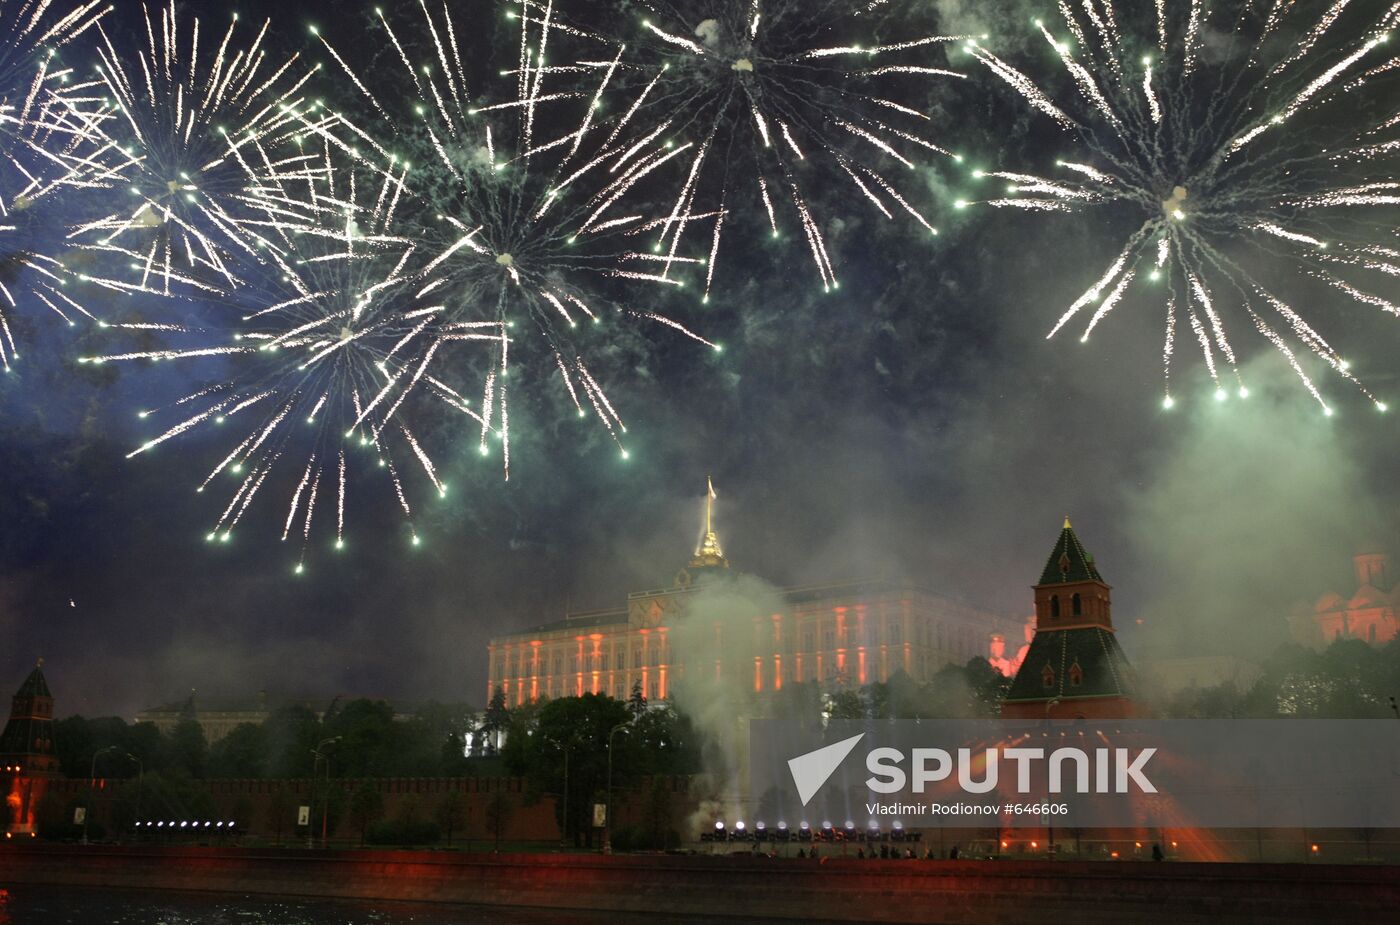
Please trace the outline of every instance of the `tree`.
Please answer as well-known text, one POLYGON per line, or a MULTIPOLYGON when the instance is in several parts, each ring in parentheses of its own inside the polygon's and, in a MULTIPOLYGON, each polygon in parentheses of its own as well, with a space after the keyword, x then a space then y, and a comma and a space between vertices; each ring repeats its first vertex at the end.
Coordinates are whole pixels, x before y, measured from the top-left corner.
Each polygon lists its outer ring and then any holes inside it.
POLYGON ((454 777, 464 776, 467 772, 469 761, 466 751, 466 742, 465 735, 450 731, 441 746, 441 768, 443 776, 454 777))
MULTIPOLYGON (((90 719, 74 715, 54 722, 54 736, 56 751, 62 773, 69 778, 86 778, 90 774, 93 756, 100 751, 113 747, 121 753, 130 753, 141 760, 147 770, 162 770, 168 757, 165 740, 153 724, 145 723, 130 725, 120 717, 98 717, 90 719)), ((117 758, 107 756, 100 760, 97 771, 103 776, 123 770, 117 758)))
POLYGON ((393 709, 387 702, 358 699, 343 703, 334 714, 328 714, 322 730, 324 737, 339 736, 339 741, 335 744, 332 766, 335 775, 354 778, 393 776, 399 769, 399 752, 404 743, 403 731, 396 726, 393 709))
POLYGON ((866 718, 867 712, 862 692, 858 690, 843 689, 834 692, 828 696, 827 712, 832 720, 857 720, 866 718))
POLYGON ((208 751, 208 746, 204 731, 197 718, 194 699, 192 694, 184 705, 179 718, 170 736, 171 768, 185 772, 192 778, 201 778, 204 774, 208 751))
POLYGON ((431 701, 418 708, 412 721, 422 730, 421 746, 424 751, 424 761, 431 765, 430 775, 460 776, 465 773, 467 764, 466 751, 467 736, 473 729, 471 707, 464 703, 440 703, 431 701))
MULTIPOLYGON (((914 712, 914 717, 899 716, 894 718, 976 718, 998 715, 1001 704, 1012 682, 989 664, 985 658, 976 655, 961 666, 950 663, 939 670, 928 684, 923 685, 923 697, 913 696, 907 687, 900 696, 903 705, 897 708, 914 712)), ((897 709, 892 702, 891 709, 897 709)))
POLYGON ((314 760, 311 753, 322 736, 321 725, 314 712, 304 705, 290 705, 274 710, 263 724, 266 734, 266 748, 268 757, 267 772, 271 778, 307 778, 312 776, 314 760))
POLYGON ((365 782, 356 789, 350 800, 348 812, 350 823, 360 832, 360 845, 364 846, 369 828, 380 820, 384 814, 384 799, 371 782, 365 782))
POLYGON ((533 793, 556 795, 556 817, 566 838, 591 844, 593 830, 590 823, 593 801, 603 793, 607 770, 607 750, 609 733, 615 726, 627 722, 630 716, 626 703, 605 695, 588 693, 583 696, 553 700, 540 707, 532 728, 521 734, 512 733, 506 740, 503 755, 509 772, 526 777, 533 793))
POLYGON ((486 755, 496 755, 501 749, 501 738, 510 720, 510 712, 507 706, 506 694, 503 686, 498 686, 492 695, 484 714, 479 732, 483 740, 482 753, 486 755))
POLYGON ((987 659, 981 656, 973 656, 964 667, 971 695, 971 717, 998 716, 1001 704, 1010 690, 1012 680, 993 667, 987 659))
POLYGON ((627 703, 627 709, 634 719, 643 715, 647 710, 648 702, 645 696, 640 680, 634 680, 627 703))
POLYGON ((53 725, 55 750, 62 773, 69 778, 85 777, 89 772, 89 762, 98 747, 92 721, 77 714, 64 719, 56 720, 53 725))
POLYGON ((614 758, 614 787, 622 787, 635 777, 645 775, 679 775, 696 774, 702 771, 700 737, 688 716, 680 713, 668 702, 659 707, 647 710, 643 715, 631 721, 625 737, 620 733, 613 738, 619 752, 614 758))
POLYGON ((453 790, 445 795, 436 807, 434 817, 440 828, 446 835, 448 847, 452 848, 453 836, 454 832, 462 827, 466 820, 467 802, 461 791, 453 790))
POLYGON ((127 751, 140 761, 146 771, 165 769, 165 740, 158 727, 152 722, 140 722, 127 726, 123 722, 122 742, 127 751))
POLYGON ((262 778, 266 776, 268 759, 268 733, 265 725, 244 723, 238 725, 224 737, 210 747, 208 761, 208 776, 212 778, 262 778))

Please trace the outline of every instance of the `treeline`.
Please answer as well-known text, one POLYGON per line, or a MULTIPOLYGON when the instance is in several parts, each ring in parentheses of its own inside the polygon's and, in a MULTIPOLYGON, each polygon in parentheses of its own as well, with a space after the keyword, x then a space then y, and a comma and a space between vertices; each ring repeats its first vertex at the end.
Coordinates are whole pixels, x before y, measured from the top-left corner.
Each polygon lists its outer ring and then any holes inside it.
POLYGON ((130 724, 118 717, 86 718, 77 715, 55 722, 54 740, 61 769, 67 777, 130 777, 139 772, 194 778, 304 778, 327 773, 313 753, 320 745, 332 777, 459 776, 468 773, 470 763, 464 755, 467 739, 474 732, 469 708, 459 705, 428 704, 406 719, 396 719, 393 708, 385 702, 361 699, 334 704, 322 718, 306 706, 294 705, 276 708, 262 724, 243 723, 211 746, 190 705, 167 735, 150 723, 130 724))
MULTIPOLYGON (((619 723, 630 723, 623 737, 629 766, 651 774, 684 774, 699 769, 703 745, 691 721, 669 704, 648 708, 638 688, 627 701, 594 694, 509 708, 500 689, 478 718, 464 705, 428 704, 404 720, 384 701, 355 700, 333 705, 321 719, 305 705, 277 708, 262 724, 243 724, 211 746, 190 708, 167 735, 148 722, 132 724, 114 716, 91 719, 75 716, 55 722, 55 742, 62 771, 68 777, 129 777, 138 770, 196 778, 304 778, 327 773, 312 753, 323 742, 332 777, 454 776, 505 773, 530 778, 542 791, 562 789, 564 745, 580 762, 571 788, 593 780, 597 759, 606 757, 606 734, 619 723)), ((1321 651, 1284 643, 1262 663, 1260 676, 1244 687, 1231 682, 1191 687, 1163 697, 1144 686, 1139 695, 1162 718, 1375 718, 1395 716, 1391 698, 1400 696, 1400 638, 1381 647, 1341 638, 1321 651)), ((978 656, 961 665, 948 664, 924 684, 899 671, 886 682, 826 691, 815 683, 792 684, 753 700, 750 715, 780 716, 804 722, 869 718, 969 718, 995 716, 1011 682, 978 656)))
POLYGON ((1400 697, 1400 637, 1383 646, 1374 646, 1358 639, 1338 639, 1321 652, 1290 643, 1282 645, 1262 663, 1260 676, 1247 686, 1230 682, 1189 688, 1157 703, 1157 713, 1165 718, 1309 718, 1360 719, 1397 717, 1395 697, 1400 697))

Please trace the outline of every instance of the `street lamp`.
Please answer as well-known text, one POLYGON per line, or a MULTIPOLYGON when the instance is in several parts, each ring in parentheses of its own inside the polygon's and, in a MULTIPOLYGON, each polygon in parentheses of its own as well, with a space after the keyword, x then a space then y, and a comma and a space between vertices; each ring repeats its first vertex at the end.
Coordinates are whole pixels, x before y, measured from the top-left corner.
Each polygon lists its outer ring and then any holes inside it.
POLYGON ((142 760, 132 753, 128 752, 126 758, 138 764, 138 784, 134 812, 134 816, 138 821, 140 818, 140 808, 143 784, 144 772, 144 764, 142 760))
POLYGON ((605 817, 604 822, 604 835, 603 854, 610 854, 612 850, 611 842, 612 802, 613 738, 617 732, 626 730, 630 726, 630 721, 616 725, 610 730, 608 738, 608 752, 605 817))
MULTIPOLYGON (((321 845, 323 851, 327 846, 327 833, 329 790, 330 757, 321 751, 325 746, 340 741, 340 735, 321 740, 312 751, 314 757, 313 764, 313 782, 316 772, 316 768, 319 763, 324 760, 326 769, 324 781, 322 822, 321 845)), ((314 836, 308 835, 308 847, 312 847, 314 836)))
POLYGON ((107 752, 118 750, 118 746, 110 745, 96 751, 93 756, 90 769, 88 806, 84 809, 82 842, 83 846, 89 844, 88 835, 88 821, 95 803, 95 768, 98 757, 107 752))

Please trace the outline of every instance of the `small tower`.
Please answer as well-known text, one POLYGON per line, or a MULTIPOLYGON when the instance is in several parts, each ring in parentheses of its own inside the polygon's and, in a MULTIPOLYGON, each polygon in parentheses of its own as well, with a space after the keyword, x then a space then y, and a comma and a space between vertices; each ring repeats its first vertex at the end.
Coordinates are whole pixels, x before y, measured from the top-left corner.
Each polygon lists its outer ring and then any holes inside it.
POLYGON ((43 660, 39 659, 37 664, 13 697, 10 717, 0 736, 0 767, 6 795, 5 823, 8 833, 33 833, 37 806, 49 779, 60 775, 53 737, 53 699, 42 670, 43 660))
POLYGON ((1102 578, 1091 555, 1083 548, 1067 516, 1038 584, 1034 586, 1036 630, 1002 707, 1003 717, 1025 719, 1123 717, 1136 714, 1131 697, 1135 686, 1133 670, 1117 641, 1111 618, 1111 589, 1102 578))

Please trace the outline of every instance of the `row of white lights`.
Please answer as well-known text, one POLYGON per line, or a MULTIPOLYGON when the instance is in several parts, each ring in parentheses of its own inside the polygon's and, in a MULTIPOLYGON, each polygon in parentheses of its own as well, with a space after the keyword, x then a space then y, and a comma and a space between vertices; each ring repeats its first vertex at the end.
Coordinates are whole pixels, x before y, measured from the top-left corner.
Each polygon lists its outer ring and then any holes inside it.
POLYGON ((163 827, 178 828, 190 827, 194 828, 215 826, 222 827, 226 826, 231 829, 235 827, 235 822, 231 821, 226 823, 222 821, 217 822, 205 821, 201 822, 197 821, 172 821, 168 823, 163 821, 153 822, 149 821, 145 822, 138 821, 134 824, 138 827, 144 826, 151 828, 163 827))

